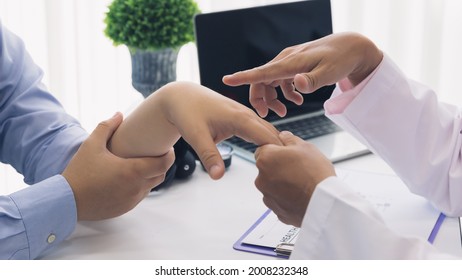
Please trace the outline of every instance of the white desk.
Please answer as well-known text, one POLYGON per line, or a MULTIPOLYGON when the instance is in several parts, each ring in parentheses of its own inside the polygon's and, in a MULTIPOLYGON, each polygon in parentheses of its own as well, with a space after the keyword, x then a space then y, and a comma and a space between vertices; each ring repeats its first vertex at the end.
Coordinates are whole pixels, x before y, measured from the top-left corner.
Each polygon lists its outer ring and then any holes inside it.
MULTIPOLYGON (((212 181, 200 166, 189 180, 176 184, 161 192, 148 197, 129 213, 117 218, 104 221, 79 223, 74 234, 53 251, 45 255, 45 259, 221 259, 267 259, 271 257, 233 250, 232 245, 267 209, 261 200, 262 196, 254 186, 257 170, 254 164, 234 156, 232 164, 225 177, 218 181, 212 181)), ((434 244, 445 251, 462 256, 458 223, 457 219, 446 219, 436 239, 434 244)), ((393 173, 385 163, 374 155, 368 155, 337 164, 337 166, 352 169, 388 173, 393 173)))

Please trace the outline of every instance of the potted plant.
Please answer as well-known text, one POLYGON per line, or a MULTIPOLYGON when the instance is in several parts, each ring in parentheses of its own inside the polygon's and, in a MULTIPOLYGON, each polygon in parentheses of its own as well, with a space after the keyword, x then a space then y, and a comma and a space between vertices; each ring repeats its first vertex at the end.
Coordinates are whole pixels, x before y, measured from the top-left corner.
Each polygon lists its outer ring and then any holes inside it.
POLYGON ((153 92, 167 83, 176 80, 176 62, 179 49, 185 44, 194 40, 193 16, 200 12, 197 3, 193 0, 114 0, 108 7, 105 19, 106 27, 104 33, 113 41, 114 45, 126 45, 130 51, 132 63, 132 84, 136 90, 140 92, 146 97, 153 92))

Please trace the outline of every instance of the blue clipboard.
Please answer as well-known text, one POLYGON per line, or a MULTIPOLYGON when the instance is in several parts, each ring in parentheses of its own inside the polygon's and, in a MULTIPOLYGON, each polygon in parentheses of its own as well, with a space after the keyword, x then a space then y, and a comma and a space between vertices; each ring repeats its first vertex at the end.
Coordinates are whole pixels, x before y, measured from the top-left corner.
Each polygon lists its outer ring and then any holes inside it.
POLYGON ((241 236, 234 244, 233 247, 236 250, 254 253, 264 255, 281 258, 287 259, 290 257, 286 255, 284 255, 279 254, 274 250, 277 248, 273 247, 267 247, 249 244, 243 243, 242 241, 261 223, 271 212, 270 208, 241 236))
MULTIPOLYGON (((280 258, 288 259, 290 255, 285 255, 277 253, 275 247, 267 247, 249 244, 243 243, 243 241, 272 211, 271 209, 268 209, 233 245, 233 248, 236 250, 265 255, 280 258)), ((428 238, 428 242, 432 244, 433 243, 446 216, 441 212, 428 238)), ((462 223, 460 223, 461 235, 462 237, 462 223)))

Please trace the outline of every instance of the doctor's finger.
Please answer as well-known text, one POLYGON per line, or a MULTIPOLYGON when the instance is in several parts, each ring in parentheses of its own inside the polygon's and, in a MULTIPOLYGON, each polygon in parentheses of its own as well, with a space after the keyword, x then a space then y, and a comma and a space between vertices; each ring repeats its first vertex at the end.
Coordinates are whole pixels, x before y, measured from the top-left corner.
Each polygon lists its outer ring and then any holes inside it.
POLYGON ((297 105, 301 105, 303 102, 303 97, 300 93, 296 91, 295 85, 294 85, 292 80, 284 80, 284 81, 280 86, 282 91, 285 98, 290 101, 297 105))
POLYGON ((270 84, 278 80, 293 78, 296 73, 292 67, 284 60, 280 60, 278 61, 272 62, 255 68, 234 73, 234 74, 223 76, 223 82, 228 85, 233 86, 237 86, 247 84, 254 84, 259 83, 270 84))
POLYGON ((270 87, 260 83, 261 84, 252 84, 250 85, 249 94, 249 101, 252 107, 257 111, 258 115, 262 117, 266 117, 268 113, 268 108, 265 99, 266 92, 270 87))
POLYGON ((267 86, 262 84, 252 84, 250 87, 250 92, 249 101, 251 105, 255 108, 258 114, 262 117, 266 117, 269 109, 276 113, 280 116, 284 116, 287 112, 285 107, 277 98, 277 93, 276 88, 271 86, 267 86))

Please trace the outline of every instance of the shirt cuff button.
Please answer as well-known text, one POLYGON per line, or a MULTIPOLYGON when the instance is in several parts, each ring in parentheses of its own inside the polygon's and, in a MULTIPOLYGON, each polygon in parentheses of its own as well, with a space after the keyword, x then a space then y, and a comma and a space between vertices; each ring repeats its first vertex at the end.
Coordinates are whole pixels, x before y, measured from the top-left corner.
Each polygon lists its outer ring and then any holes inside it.
POLYGON ((47 241, 50 245, 51 244, 56 240, 56 235, 54 234, 50 234, 47 239, 47 241))

